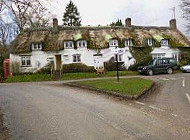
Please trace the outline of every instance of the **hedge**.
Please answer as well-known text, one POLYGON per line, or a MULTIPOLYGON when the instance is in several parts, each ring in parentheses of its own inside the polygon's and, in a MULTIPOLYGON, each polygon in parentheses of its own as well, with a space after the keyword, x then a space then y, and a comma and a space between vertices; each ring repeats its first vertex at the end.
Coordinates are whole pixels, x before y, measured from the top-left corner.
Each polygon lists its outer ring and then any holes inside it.
POLYGON ((70 73, 85 72, 95 72, 95 70, 93 66, 88 66, 84 64, 80 63, 74 63, 70 64, 64 64, 62 68, 62 73, 70 73))

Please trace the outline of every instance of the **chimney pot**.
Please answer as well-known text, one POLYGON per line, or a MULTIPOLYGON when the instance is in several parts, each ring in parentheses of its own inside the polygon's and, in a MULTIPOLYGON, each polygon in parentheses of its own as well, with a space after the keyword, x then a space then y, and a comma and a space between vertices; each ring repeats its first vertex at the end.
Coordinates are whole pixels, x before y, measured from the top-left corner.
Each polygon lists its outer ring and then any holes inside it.
POLYGON ((127 18, 125 21, 126 27, 131 27, 131 18, 127 18))
POLYGON ((173 29, 177 29, 177 26, 176 19, 171 19, 170 22, 170 28, 173 29))
POLYGON ((54 32, 58 32, 58 19, 57 18, 53 18, 53 30, 54 32))

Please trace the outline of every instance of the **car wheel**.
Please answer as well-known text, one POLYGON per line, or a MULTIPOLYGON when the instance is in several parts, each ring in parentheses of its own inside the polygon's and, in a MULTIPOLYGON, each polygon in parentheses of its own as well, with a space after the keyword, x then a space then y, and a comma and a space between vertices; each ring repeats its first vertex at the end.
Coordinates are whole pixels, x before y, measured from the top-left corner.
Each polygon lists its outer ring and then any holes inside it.
POLYGON ((149 76, 152 76, 153 75, 153 71, 150 69, 151 70, 147 70, 149 71, 147 72, 149 76))
POLYGON ((172 68, 168 68, 167 71, 168 74, 172 74, 173 73, 173 69, 172 68))

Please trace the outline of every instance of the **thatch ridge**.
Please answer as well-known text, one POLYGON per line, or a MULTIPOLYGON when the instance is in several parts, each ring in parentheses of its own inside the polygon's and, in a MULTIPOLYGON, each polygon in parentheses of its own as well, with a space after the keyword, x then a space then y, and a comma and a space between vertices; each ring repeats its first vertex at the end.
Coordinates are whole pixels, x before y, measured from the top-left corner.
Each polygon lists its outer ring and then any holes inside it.
POLYGON ((172 45, 172 47, 190 47, 190 45, 189 41, 180 31, 176 29, 172 29, 168 27, 145 26, 133 26, 129 27, 123 26, 100 26, 96 27, 92 26, 78 27, 72 27, 58 26, 58 32, 56 33, 53 32, 53 28, 51 27, 35 29, 27 29, 17 36, 15 40, 12 42, 11 47, 11 53, 24 53, 31 52, 31 43, 36 42, 42 42, 44 45, 43 50, 46 51, 56 51, 63 50, 63 41, 67 40, 71 40, 75 41, 83 39, 88 41, 88 45, 89 49, 101 49, 106 48, 108 47, 108 43, 110 39, 114 38, 118 39, 121 43, 123 45, 123 41, 127 39, 133 39, 134 41, 135 47, 142 47, 144 46, 143 41, 148 38, 152 38, 159 42, 161 37, 162 38, 167 38, 171 39, 172 45))

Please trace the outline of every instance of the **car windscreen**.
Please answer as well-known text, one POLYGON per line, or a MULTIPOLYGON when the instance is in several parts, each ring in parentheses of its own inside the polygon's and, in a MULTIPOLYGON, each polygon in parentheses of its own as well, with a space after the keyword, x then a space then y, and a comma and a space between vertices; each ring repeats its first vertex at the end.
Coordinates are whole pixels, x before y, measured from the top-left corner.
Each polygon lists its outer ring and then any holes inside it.
POLYGON ((156 61, 157 60, 153 60, 149 61, 148 65, 154 65, 156 61))

